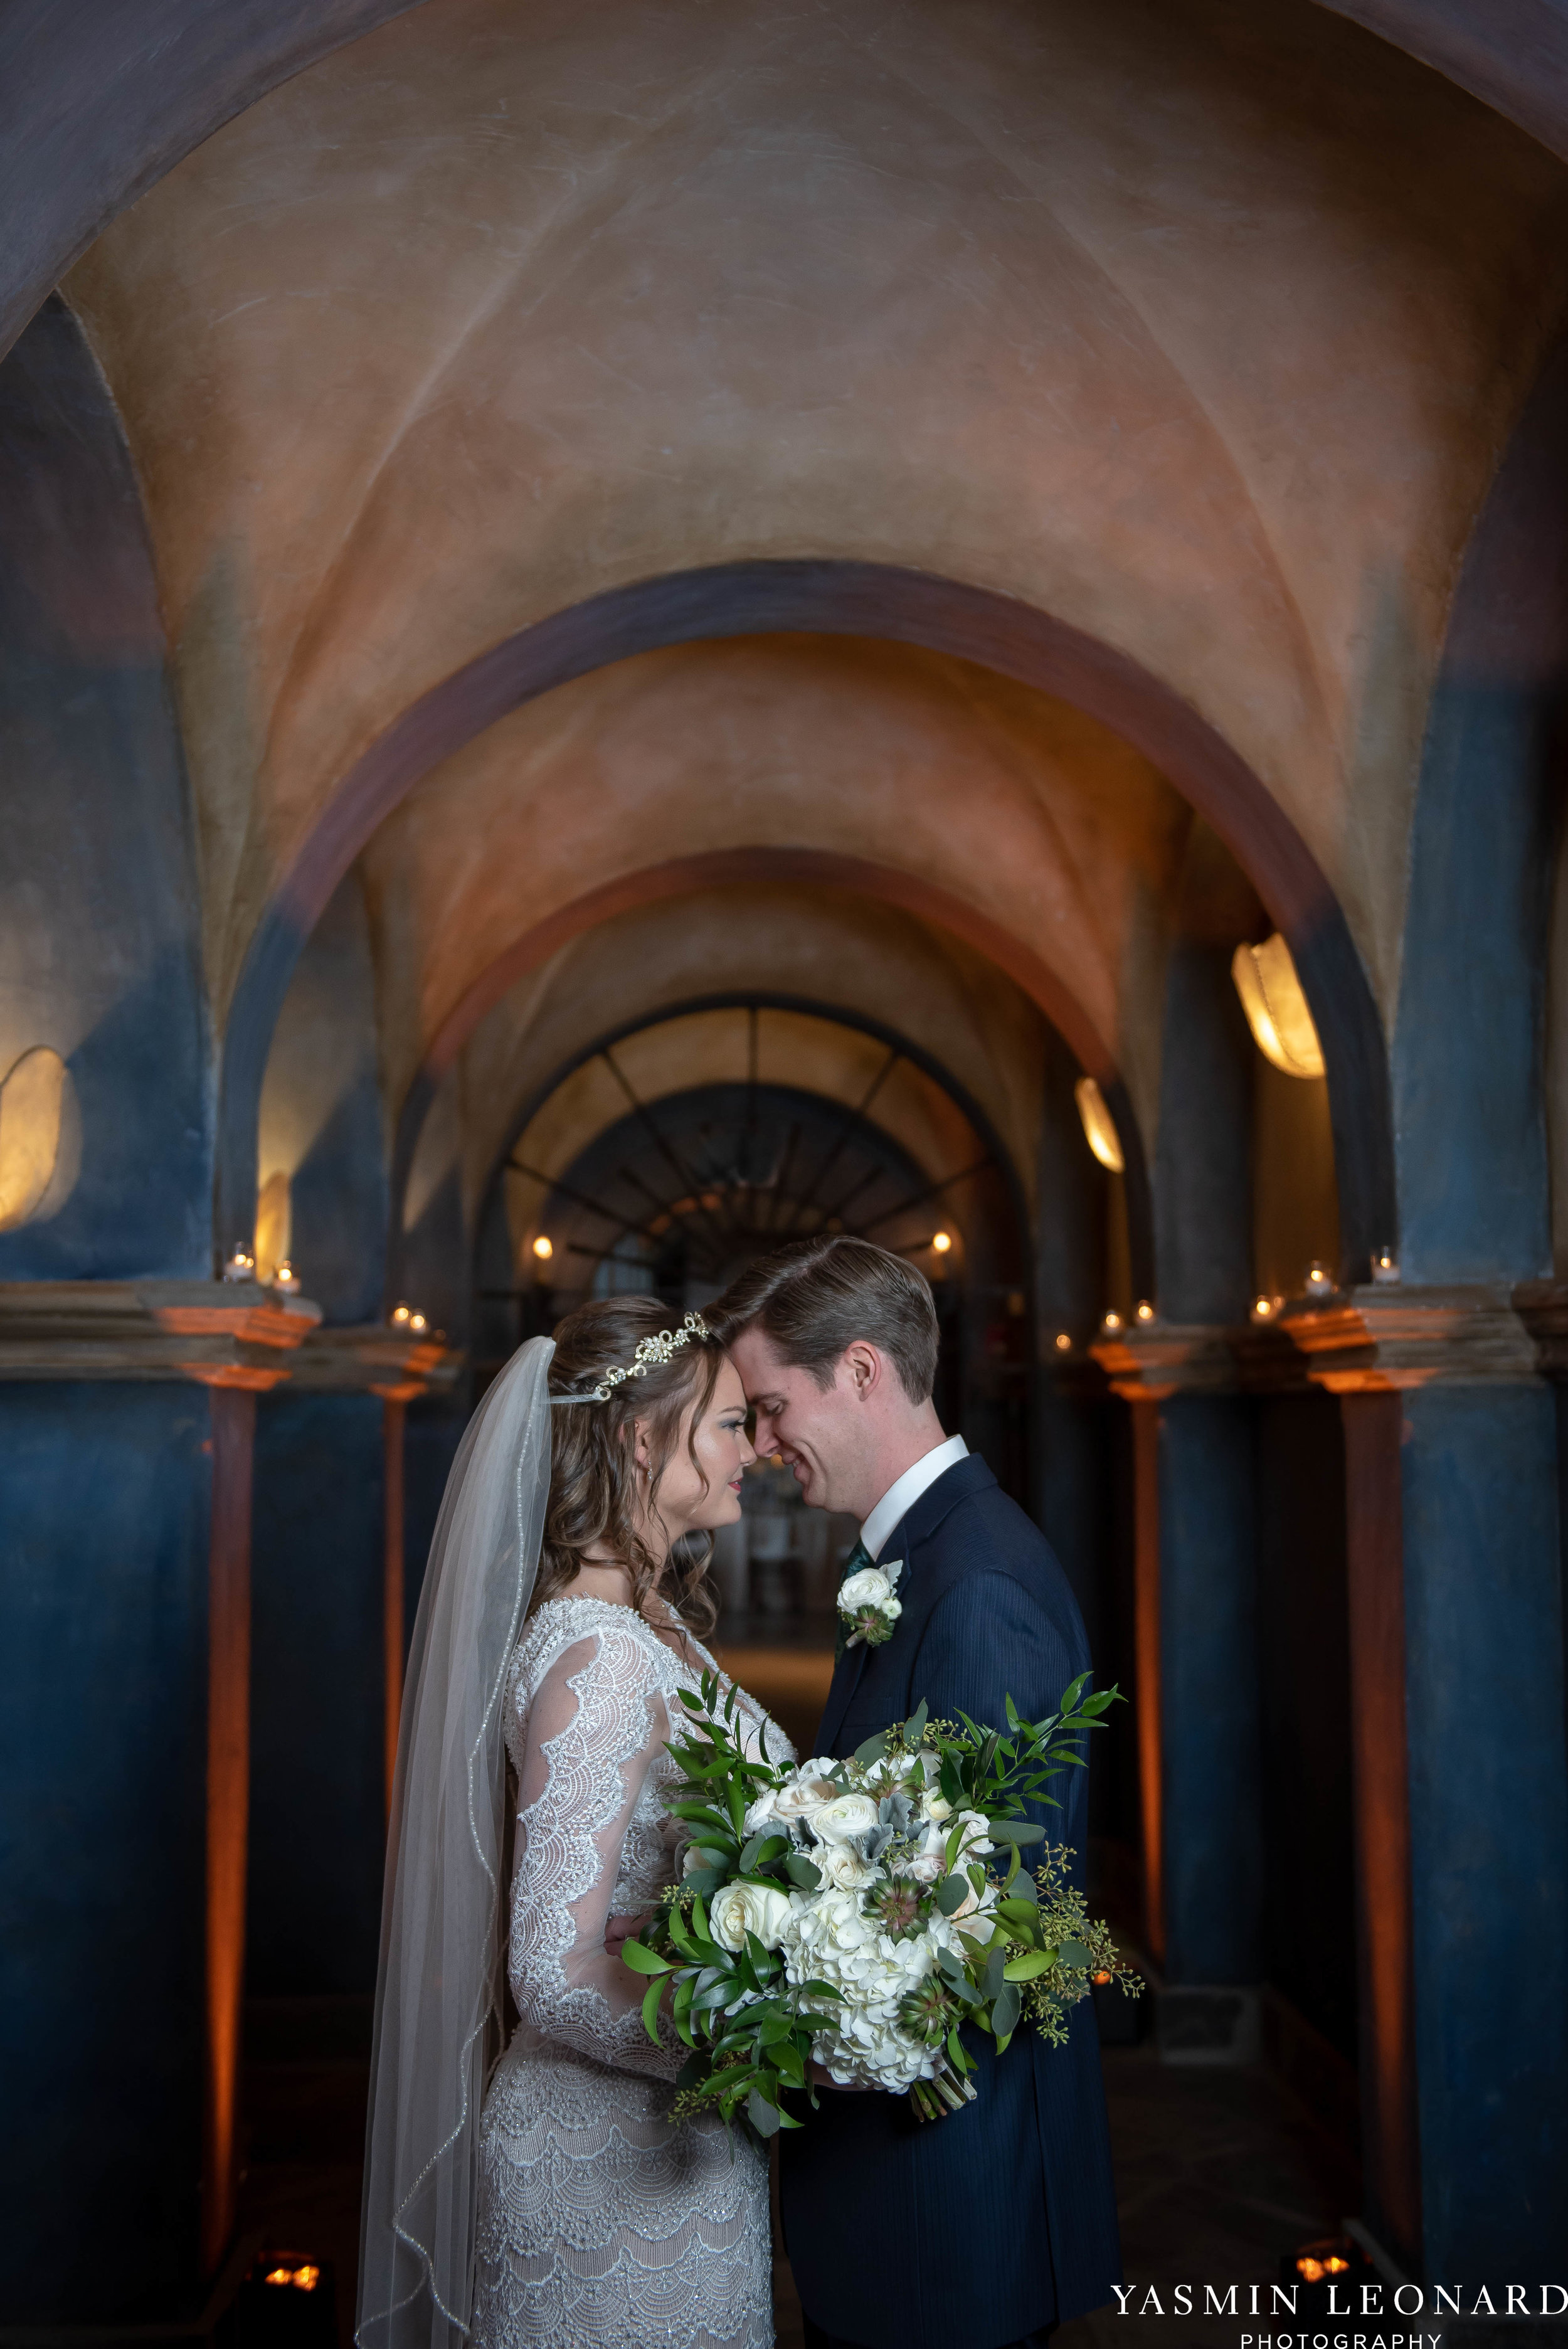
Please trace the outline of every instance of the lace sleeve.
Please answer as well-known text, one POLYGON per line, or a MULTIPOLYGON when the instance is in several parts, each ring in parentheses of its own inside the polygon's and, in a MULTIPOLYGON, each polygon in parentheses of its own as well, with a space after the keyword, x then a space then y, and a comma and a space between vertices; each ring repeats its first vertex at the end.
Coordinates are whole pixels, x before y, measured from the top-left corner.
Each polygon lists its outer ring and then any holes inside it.
POLYGON ((646 1985, 603 1946, 627 1823, 669 1727, 655 1661, 634 1631, 608 1625, 573 1641, 552 1662, 529 1707, 520 1785, 518 1844, 513 1878, 509 1966, 511 1991, 520 2017, 544 2036, 599 2062, 662 2078, 673 2078, 686 2052, 662 2019, 663 2043, 655 2048, 642 2023, 641 2002, 646 1985))

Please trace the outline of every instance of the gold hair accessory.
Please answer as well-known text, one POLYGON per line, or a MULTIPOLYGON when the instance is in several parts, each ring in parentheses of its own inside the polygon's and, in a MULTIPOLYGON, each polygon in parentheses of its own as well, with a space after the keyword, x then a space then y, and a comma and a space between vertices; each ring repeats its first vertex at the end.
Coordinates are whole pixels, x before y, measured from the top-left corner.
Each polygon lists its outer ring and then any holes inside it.
POLYGON ((641 1340, 636 1347, 633 1363, 629 1367, 613 1366, 600 1373, 597 1385, 583 1392, 551 1395, 548 1400, 552 1407, 606 1402, 619 1385, 668 1362, 676 1352, 695 1339, 708 1340, 712 1334, 699 1314, 688 1311, 679 1330, 658 1332, 641 1340))

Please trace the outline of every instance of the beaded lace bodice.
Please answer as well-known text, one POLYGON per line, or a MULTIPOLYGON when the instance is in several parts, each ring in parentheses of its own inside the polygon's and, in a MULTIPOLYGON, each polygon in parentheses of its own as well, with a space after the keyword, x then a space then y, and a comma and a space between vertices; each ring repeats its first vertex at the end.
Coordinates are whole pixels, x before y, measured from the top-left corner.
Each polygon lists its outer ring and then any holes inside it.
MULTIPOLYGON (((680 1847, 662 1798, 676 1769, 665 1749, 676 1692, 717 1666, 693 1642, 696 1663, 683 1658, 634 1610, 591 1598, 569 1596, 541 1607, 512 1655, 504 1688, 506 1743, 519 1785, 507 1971, 520 2023, 488 2092, 481 2126, 481 2176, 473 2334, 479 2344, 559 2344, 559 2349, 640 2349, 655 2340, 682 2349, 764 2349, 771 2341, 767 2167, 748 2145, 732 2149, 717 2123, 672 2127, 665 2116, 685 2050, 666 2023, 655 2047, 641 2019, 644 1982, 604 1948, 608 1921, 644 1912, 678 1871, 680 1847)), ((742 1714, 773 1756, 789 1753, 788 1742, 752 1699, 740 1695, 742 1714)))

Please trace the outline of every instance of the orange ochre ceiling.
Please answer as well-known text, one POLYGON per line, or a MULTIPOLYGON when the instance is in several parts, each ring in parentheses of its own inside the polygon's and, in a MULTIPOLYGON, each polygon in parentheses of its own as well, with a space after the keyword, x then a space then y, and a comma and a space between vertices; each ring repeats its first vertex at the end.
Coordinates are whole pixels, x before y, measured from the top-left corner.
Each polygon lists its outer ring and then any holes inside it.
MULTIPOLYGON (((1022 597, 1140 663, 1219 729, 1279 802, 1337 889, 1386 1012, 1397 980, 1408 821, 1426 706, 1460 551, 1568 287, 1568 175, 1542 149, 1415 62, 1301 0, 851 1, 808 14, 769 4, 429 0, 276 90, 217 133, 110 227, 67 282, 122 411, 144 489, 200 821, 209 978, 222 1015, 258 917, 355 760, 420 694, 519 628, 613 585, 737 558, 824 556, 905 565, 1022 597)), ((493 728, 418 790, 367 856, 406 1072, 496 954, 602 876, 711 846, 798 847, 930 876, 1061 972, 1109 1050, 1136 1063, 1144 1016, 1127 999, 1179 858, 1181 810, 1149 764, 1072 711, 923 656, 803 640, 648 657, 587 678, 493 728)))

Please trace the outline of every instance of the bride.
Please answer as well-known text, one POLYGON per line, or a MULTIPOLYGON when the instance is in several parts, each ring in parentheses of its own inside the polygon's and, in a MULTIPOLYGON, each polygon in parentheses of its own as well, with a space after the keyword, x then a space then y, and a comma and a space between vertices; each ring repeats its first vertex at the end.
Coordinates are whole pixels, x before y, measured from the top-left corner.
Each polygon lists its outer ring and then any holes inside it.
MULTIPOLYGON (((443 1502, 412 1642, 390 1837, 373 2066, 356 2340, 370 2349, 768 2349, 772 2340, 767 2160, 747 2138, 709 2119, 673 2127, 665 2117, 685 2050, 666 2020, 655 2047, 641 2021, 642 1982, 619 1962, 618 1947, 677 1870, 681 1853, 659 1795, 675 1773, 665 1750, 676 1692, 716 1666, 695 1633, 712 1625, 705 1535, 738 1516, 741 1474, 751 1459, 741 1381, 698 1317, 676 1318, 653 1299, 627 1297, 586 1305, 512 1358, 467 1432, 443 1502)), ((744 1696, 746 1718, 772 1756, 789 1751, 782 1733, 744 1696)))

